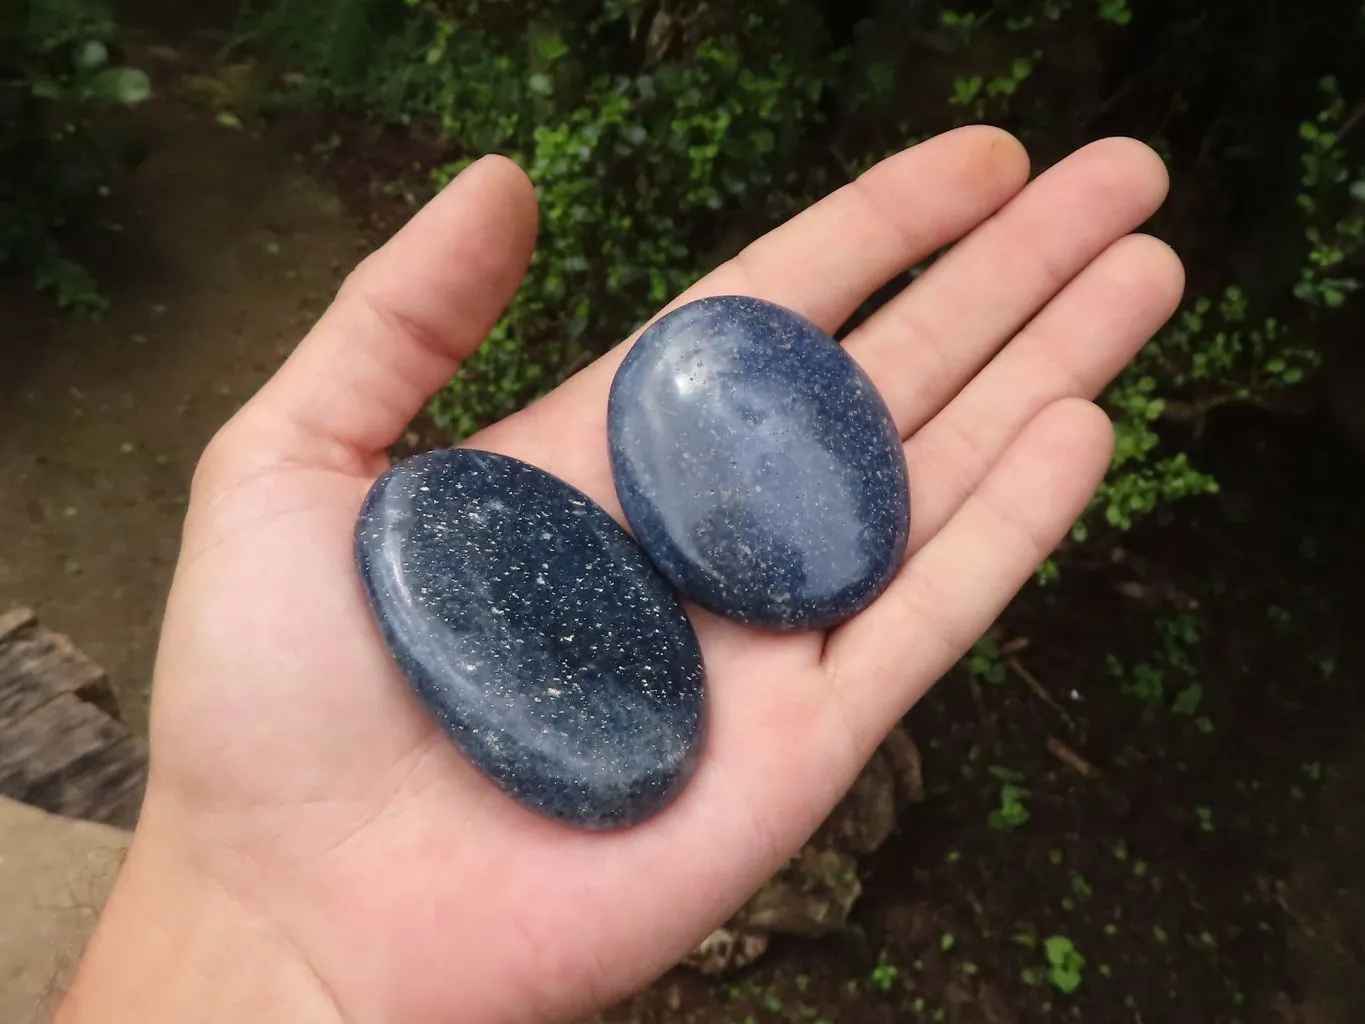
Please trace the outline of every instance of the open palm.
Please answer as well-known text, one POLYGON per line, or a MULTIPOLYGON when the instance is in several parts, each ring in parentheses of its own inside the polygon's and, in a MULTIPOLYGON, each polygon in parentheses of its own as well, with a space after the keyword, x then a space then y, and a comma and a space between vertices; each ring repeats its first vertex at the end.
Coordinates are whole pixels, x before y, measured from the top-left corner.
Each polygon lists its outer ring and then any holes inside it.
MULTIPOLYGON (((214 439, 198 470, 164 630, 153 700, 153 766, 139 842, 170 841, 296 950, 342 1019, 366 1022, 561 1020, 612 1002, 661 973, 739 906, 815 830, 891 727, 990 623, 1083 509, 1109 461, 1111 427, 1091 400, 1170 314, 1183 286, 1179 262, 1162 243, 1132 233, 1163 200, 1167 179, 1155 155, 1130 139, 1096 142, 1028 184, 1027 156, 1004 132, 972 126, 898 154, 758 241, 678 299, 737 292, 779 301, 832 331, 889 279, 952 242, 955 246, 907 290, 847 337, 846 347, 877 384, 903 433, 914 501, 910 555, 896 582, 868 609, 833 632, 770 636, 689 608, 705 653, 711 700, 709 741, 693 781, 660 816, 620 833, 586 833, 539 818, 507 799, 465 762, 409 692, 372 623, 351 558, 354 517, 371 482, 389 465, 383 452, 494 323, 523 275, 537 233, 533 188, 510 162, 494 157, 475 164, 351 276, 334 304, 281 370, 214 439)), ((623 344, 542 400, 467 442, 537 464, 587 492, 618 517, 605 442, 606 396, 623 344)))

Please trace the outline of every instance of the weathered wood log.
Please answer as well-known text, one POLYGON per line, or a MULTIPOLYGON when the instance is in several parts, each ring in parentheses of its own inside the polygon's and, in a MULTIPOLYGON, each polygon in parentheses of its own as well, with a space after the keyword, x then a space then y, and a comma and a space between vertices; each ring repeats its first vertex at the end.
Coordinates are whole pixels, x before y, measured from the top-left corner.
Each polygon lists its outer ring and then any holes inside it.
POLYGON ((42 627, 31 610, 21 608, 0 615, 0 794, 60 815, 130 828, 136 821, 146 783, 147 752, 146 743, 117 719, 117 705, 103 670, 66 638, 42 627))

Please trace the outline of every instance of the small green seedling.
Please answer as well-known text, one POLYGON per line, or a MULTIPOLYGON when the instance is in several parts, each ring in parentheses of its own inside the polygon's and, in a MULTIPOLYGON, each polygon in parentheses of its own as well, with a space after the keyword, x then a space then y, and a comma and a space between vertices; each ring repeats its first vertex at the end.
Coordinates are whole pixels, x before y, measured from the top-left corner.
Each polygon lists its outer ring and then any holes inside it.
POLYGON ((1019 828, 1031 818, 1024 801, 1029 794, 1023 787, 1008 783, 1001 786, 1000 793, 1000 805, 991 811, 988 817, 988 826, 998 830, 1011 830, 1019 828))
POLYGON ((899 969, 888 961, 884 950, 880 956, 878 962, 871 973, 870 984, 874 990, 885 993, 890 991, 899 977, 899 969))
POLYGON ((1064 994, 1071 994, 1080 986, 1086 960, 1076 949, 1072 940, 1064 936, 1050 936, 1044 942, 1044 948, 1049 967, 1047 976, 1052 985, 1064 994))
POLYGON ((999 646, 993 637, 987 635, 980 638, 972 647, 967 655, 966 662, 969 673, 975 678, 993 684, 1004 683, 1006 676, 1006 668, 1002 658, 999 646))
POLYGON ((1202 686, 1197 683, 1192 683, 1177 693, 1172 703, 1172 712, 1178 715, 1193 717, 1198 712, 1203 694, 1202 686))

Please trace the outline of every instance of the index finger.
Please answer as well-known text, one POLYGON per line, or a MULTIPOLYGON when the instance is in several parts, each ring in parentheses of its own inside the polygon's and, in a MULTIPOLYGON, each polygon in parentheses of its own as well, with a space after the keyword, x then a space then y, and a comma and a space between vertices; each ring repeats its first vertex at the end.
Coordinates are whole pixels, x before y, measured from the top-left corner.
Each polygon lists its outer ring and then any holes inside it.
MULTIPOLYGON (((958 239, 1003 206, 1025 184, 1030 170, 1025 150, 1009 133, 987 126, 970 126, 942 134, 887 158, 766 235, 689 288, 653 318, 687 302, 712 295, 743 294, 782 304, 833 333, 876 290, 932 253, 958 239)), ((611 482, 604 439, 607 397, 613 375, 639 331, 548 395, 516 415, 482 431, 468 443, 517 457, 549 470, 588 493, 619 518, 620 512, 611 482)))
POLYGON ((283 365, 222 432, 235 443, 211 445, 210 463, 220 468, 226 457, 228 477, 253 472, 256 464, 286 463, 372 476, 385 468, 385 451, 478 345, 505 309, 529 264, 537 228, 536 200, 528 177, 506 157, 486 157, 472 164, 349 275, 332 304, 283 365))

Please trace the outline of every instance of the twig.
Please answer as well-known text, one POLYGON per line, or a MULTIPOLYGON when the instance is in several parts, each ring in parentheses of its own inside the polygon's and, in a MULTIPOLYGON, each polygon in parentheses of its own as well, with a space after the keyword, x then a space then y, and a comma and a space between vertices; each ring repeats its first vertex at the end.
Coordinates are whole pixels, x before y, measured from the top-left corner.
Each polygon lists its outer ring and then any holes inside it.
POLYGON ((1161 415, 1162 420, 1188 425, 1195 437, 1201 437, 1206 427, 1208 414, 1223 406, 1236 405, 1275 412, 1283 407, 1269 400, 1252 396, 1242 396, 1234 392, 1214 394, 1200 400, 1189 402, 1177 399, 1164 400, 1161 415))
POLYGON ((997 759, 1001 757, 999 733, 995 721, 988 708, 981 685, 975 677, 969 673, 965 673, 966 681, 974 703, 977 709, 985 736, 984 741, 992 753, 997 759))
POLYGON ((585 350, 576 355, 573 359, 562 372, 562 377, 566 380, 571 377, 591 363, 597 358, 591 350, 585 350))
MULTIPOLYGON (((1185 176, 1185 181, 1197 182, 1199 174, 1207 162, 1214 146, 1221 133, 1221 127, 1233 104, 1234 96, 1230 93, 1216 114, 1209 123, 1194 160, 1185 176)), ((1192 185, 1181 192, 1172 219, 1172 225, 1179 225, 1184 223, 1190 206, 1196 197, 1196 188, 1192 185)))
POLYGON ((1054 737, 1049 737, 1046 743, 1048 751, 1072 768, 1083 777, 1092 779, 1100 777, 1101 773, 1095 766, 1062 741, 1054 737))
POLYGON ((1134 88, 1138 80, 1137 76, 1131 76, 1105 99, 1092 109, 1082 121, 1081 126, 1082 130, 1088 130, 1096 121, 1121 100, 1134 88))
POLYGON ((991 719, 985 703, 984 696, 980 684, 974 676, 968 675, 967 680, 972 697, 979 714, 984 722, 989 724, 991 719))
MULTIPOLYGON (((1124 597, 1150 605, 1172 604, 1184 612, 1195 611, 1199 606, 1198 600, 1166 582, 1148 583, 1142 580, 1128 580, 1116 582, 1113 586, 1115 590, 1124 597)), ((1228 549, 1230 554, 1236 554, 1244 560, 1250 561, 1249 556, 1241 555, 1228 549)))
POLYGON ((1021 635, 1013 638, 1001 645, 1000 650, 1001 655, 1007 657, 1018 654, 1025 650, 1030 646, 1030 639, 1021 635))
POLYGON ((1037 678, 1023 666, 1017 658, 1011 657, 1006 662, 1007 666, 1019 676, 1039 698, 1059 713, 1068 724, 1072 725, 1072 720, 1065 710, 1050 694, 1037 678))
POLYGON ((1337 133, 1338 142, 1351 131, 1357 127, 1365 118, 1365 100, 1356 105, 1352 111, 1344 120, 1337 133))

